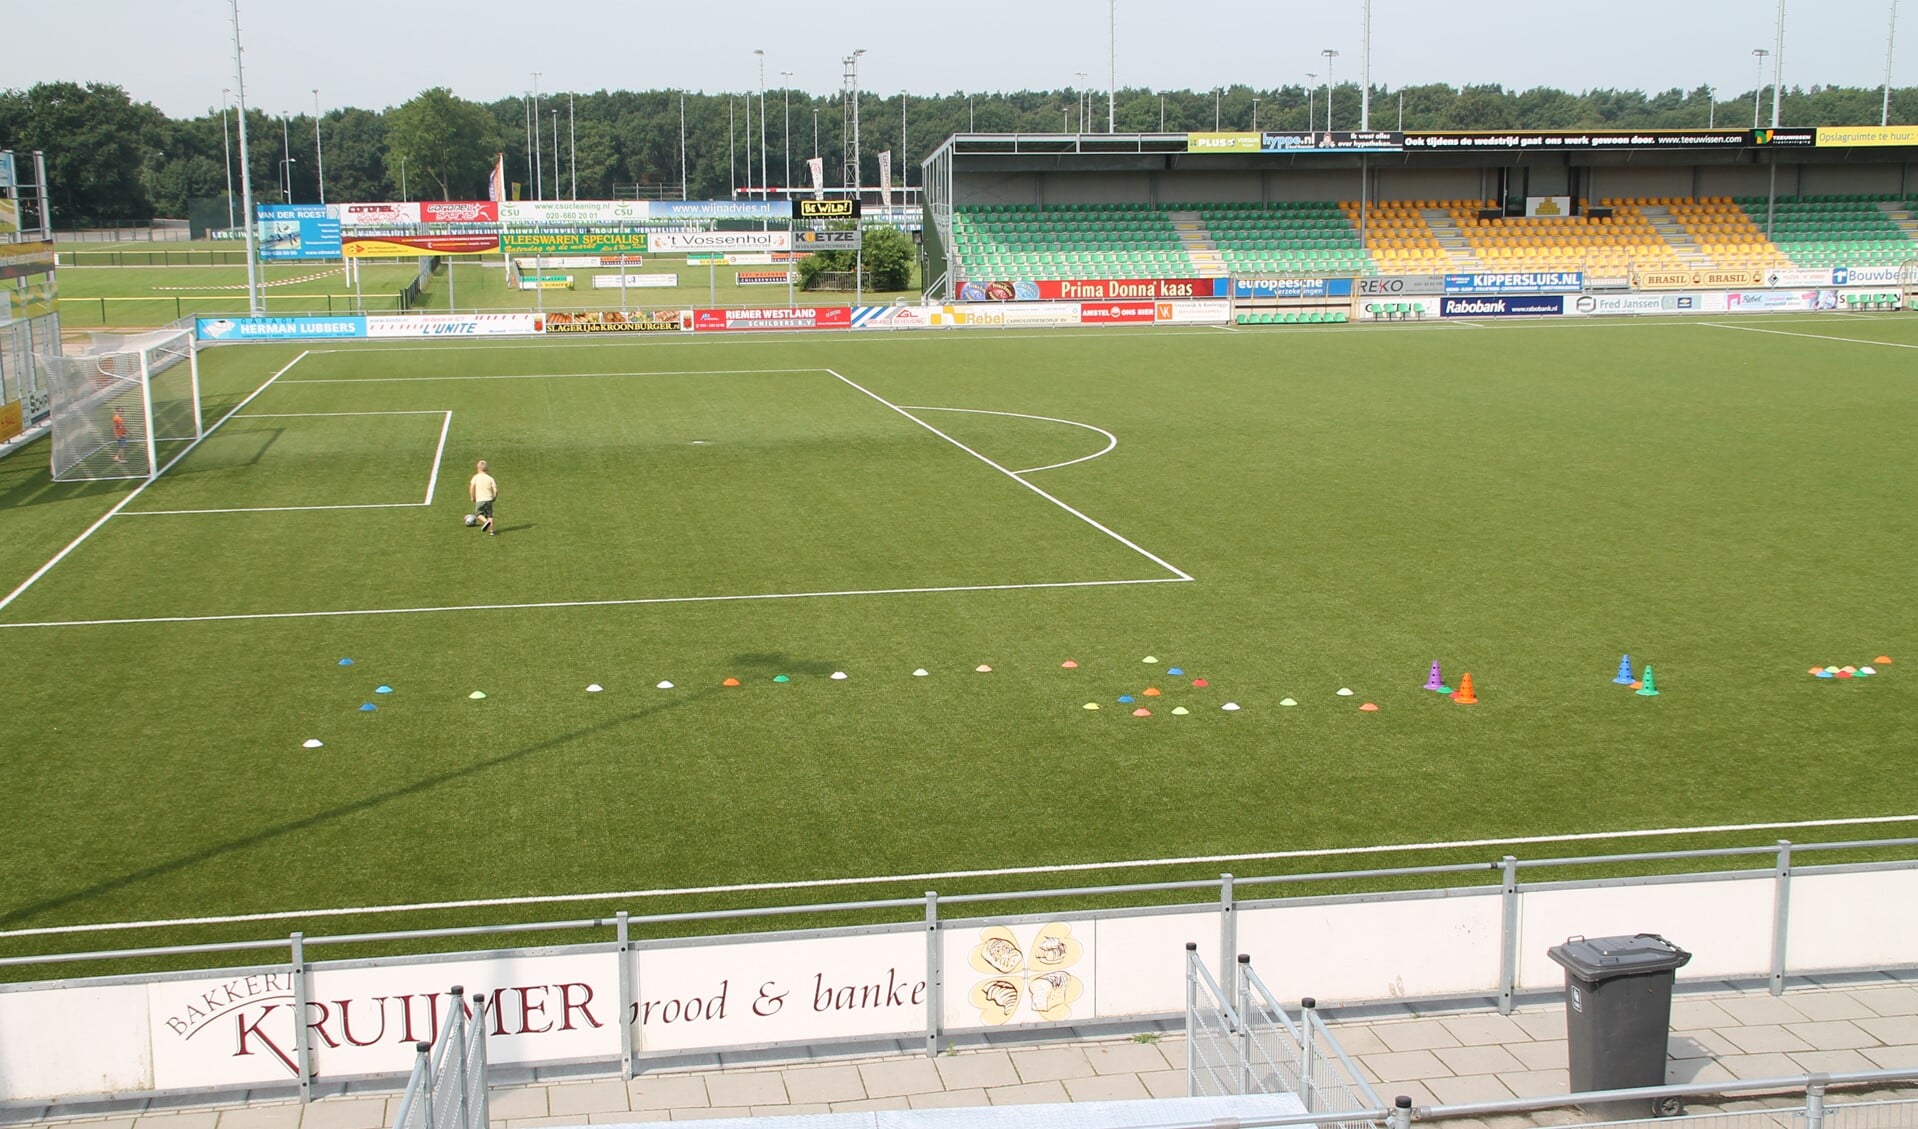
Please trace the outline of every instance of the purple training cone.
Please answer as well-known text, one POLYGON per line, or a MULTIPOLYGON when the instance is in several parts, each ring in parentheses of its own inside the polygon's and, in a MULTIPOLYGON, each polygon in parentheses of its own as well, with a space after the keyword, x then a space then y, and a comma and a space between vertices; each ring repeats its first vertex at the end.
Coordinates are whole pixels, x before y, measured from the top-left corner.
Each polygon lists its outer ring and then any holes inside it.
POLYGON ((1433 660, 1428 680, 1423 689, 1430 691, 1448 692, 1448 688, 1444 684, 1441 672, 1441 666, 1439 660, 1433 660))

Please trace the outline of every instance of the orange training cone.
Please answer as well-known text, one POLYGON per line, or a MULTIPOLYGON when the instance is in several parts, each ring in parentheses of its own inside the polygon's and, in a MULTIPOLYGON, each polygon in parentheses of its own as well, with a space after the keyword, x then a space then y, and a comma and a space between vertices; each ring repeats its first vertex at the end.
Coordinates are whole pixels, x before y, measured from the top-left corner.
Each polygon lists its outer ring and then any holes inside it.
POLYGON ((1161 696, 1161 691, 1155 687, 1148 687, 1142 692, 1144 697, 1161 696))
POLYGON ((741 685, 740 681, 734 677, 729 677, 723 681, 722 685, 728 687, 736 687, 741 685))
POLYGON ((1478 700, 1475 694, 1473 676, 1468 671, 1462 677, 1459 688, 1452 696, 1452 700, 1460 704, 1477 704, 1478 700))

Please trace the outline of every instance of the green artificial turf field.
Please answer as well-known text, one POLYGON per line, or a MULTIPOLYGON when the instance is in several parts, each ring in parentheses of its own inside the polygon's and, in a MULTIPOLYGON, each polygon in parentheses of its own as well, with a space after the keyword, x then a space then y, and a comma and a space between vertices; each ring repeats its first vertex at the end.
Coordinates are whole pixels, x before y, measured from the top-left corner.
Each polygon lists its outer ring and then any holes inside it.
MULTIPOLYGON (((1910 600, 1918 319, 1829 316, 1736 321, 1297 329, 791 335, 411 346, 230 346, 201 353, 210 421, 239 410, 149 487, 49 484, 44 443, 0 462, 0 593, 11 591, 123 499, 126 505, 0 611, 0 681, 10 700, 0 766, 0 929, 101 921, 1910 812, 1918 616, 1910 600), (466 476, 485 457, 502 485, 497 538, 464 528, 466 476), (1477 706, 1420 690, 1432 660, 1475 679, 1477 706), (1658 698, 1612 684, 1621 652, 1657 668, 1658 698), (1898 659, 1871 679, 1815 680, 1808 667, 1865 663, 1898 659)), ((1205 864, 1149 877, 1217 875, 1205 864)))

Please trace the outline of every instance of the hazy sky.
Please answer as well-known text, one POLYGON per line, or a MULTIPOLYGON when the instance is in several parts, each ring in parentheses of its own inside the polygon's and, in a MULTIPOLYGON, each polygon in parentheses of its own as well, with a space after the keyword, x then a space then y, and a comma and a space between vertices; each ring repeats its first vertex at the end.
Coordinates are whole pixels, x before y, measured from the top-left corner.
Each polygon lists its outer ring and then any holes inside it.
MULTIPOLYGON (((826 3, 791 0, 546 0, 458 0, 454 2, 241 0, 248 104, 271 113, 311 111, 315 86, 323 107, 393 105, 434 84, 481 101, 522 94, 539 70, 541 92, 661 88, 739 92, 759 85, 756 48, 763 48, 768 89, 790 70, 794 87, 822 94, 838 89, 842 57, 861 47, 860 85, 869 91, 914 94, 1054 88, 1081 83, 1103 90, 1108 73, 1107 0, 949 0, 943 3, 826 3)), ((1754 88, 1754 48, 1773 46, 1774 0, 1635 0, 1470 4, 1415 0, 1372 0, 1372 81, 1386 87, 1431 82, 1657 90, 1711 84, 1727 97, 1754 88)), ((232 84, 230 0, 0 0, 0 25, 9 31, 0 83, 21 88, 43 80, 110 81, 176 117, 212 109, 232 84)), ((1117 0, 1117 78, 1121 87, 1209 89, 1217 84, 1285 85, 1326 70, 1320 49, 1336 49, 1335 77, 1352 82, 1359 75, 1361 0, 1117 0)), ((1884 78, 1889 0, 1787 0, 1785 85, 1878 85, 1884 78)), ((1893 84, 1918 85, 1918 4, 1905 4, 1909 46, 1894 63, 1893 84)))

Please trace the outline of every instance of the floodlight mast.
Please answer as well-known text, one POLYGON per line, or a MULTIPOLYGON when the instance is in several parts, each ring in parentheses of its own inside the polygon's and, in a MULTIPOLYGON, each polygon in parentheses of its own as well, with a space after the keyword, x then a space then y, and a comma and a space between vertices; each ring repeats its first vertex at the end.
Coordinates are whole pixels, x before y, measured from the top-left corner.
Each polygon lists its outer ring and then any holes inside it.
POLYGON ((253 317, 263 314, 257 263, 254 218, 254 205, 251 186, 247 129, 246 125, 243 68, 243 53, 239 17, 239 0, 231 0, 234 46, 236 92, 246 257, 249 312, 253 317))
POLYGON ((843 59, 842 99, 844 142, 843 185, 852 191, 854 200, 858 198, 861 183, 860 162, 858 59, 865 53, 865 49, 858 49, 843 59))

